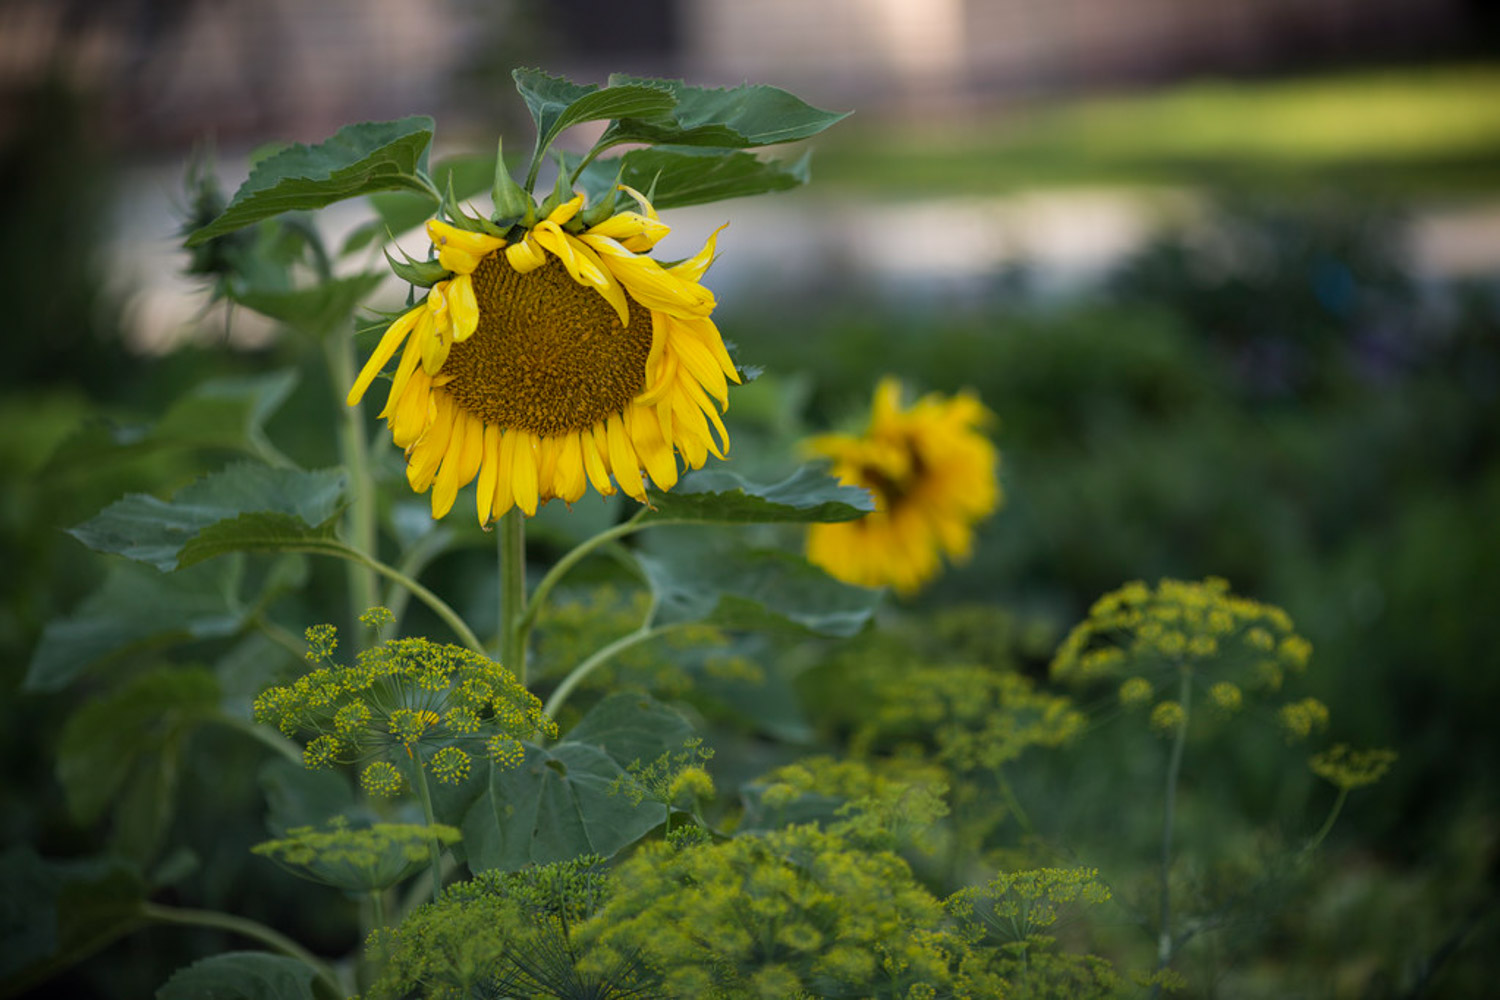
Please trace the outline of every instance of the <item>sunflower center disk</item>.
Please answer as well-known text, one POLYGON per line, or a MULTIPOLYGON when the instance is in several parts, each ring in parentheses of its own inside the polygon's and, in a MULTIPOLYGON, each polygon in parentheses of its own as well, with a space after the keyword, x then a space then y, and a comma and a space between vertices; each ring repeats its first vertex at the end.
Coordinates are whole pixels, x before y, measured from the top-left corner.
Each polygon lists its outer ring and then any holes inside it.
POLYGON ((482 259, 472 278, 480 316, 475 333, 465 341, 453 344, 440 372, 452 378, 445 387, 460 408, 490 424, 551 436, 588 429, 622 409, 644 389, 644 373, 653 335, 650 310, 631 300, 629 326, 622 326, 614 310, 599 293, 576 283, 556 258, 526 274, 517 273, 499 253, 482 259))

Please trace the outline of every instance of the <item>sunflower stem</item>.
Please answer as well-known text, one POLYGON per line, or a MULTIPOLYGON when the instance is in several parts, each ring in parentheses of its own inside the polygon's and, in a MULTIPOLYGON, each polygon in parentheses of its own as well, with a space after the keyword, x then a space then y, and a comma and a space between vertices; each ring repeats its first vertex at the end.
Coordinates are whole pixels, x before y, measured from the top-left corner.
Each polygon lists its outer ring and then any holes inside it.
POLYGON ((502 516, 498 533, 500 588, 500 663, 511 672, 524 687, 527 681, 526 658, 526 643, 528 632, 525 583, 525 524, 523 511, 513 507, 502 516))
MULTIPOLYGON (((376 510, 375 488, 370 469, 364 414, 360 407, 341 407, 343 419, 339 421, 338 440, 341 457, 349 476, 351 500, 345 523, 350 545, 359 552, 371 558, 377 557, 376 510)), ((356 363, 353 338, 334 334, 323 339, 336 395, 344 394, 355 379, 356 363)), ((355 621, 365 611, 378 603, 378 585, 375 570, 352 563, 348 568, 350 603, 350 622, 355 621)), ((364 631, 359 629, 358 644, 362 650, 370 642, 364 631)))
POLYGON ((425 767, 418 753, 415 760, 416 782, 422 804, 429 836, 429 850, 431 866, 432 896, 434 903, 438 900, 442 884, 441 867, 441 849, 434 829, 436 822, 429 788, 425 773, 425 767))

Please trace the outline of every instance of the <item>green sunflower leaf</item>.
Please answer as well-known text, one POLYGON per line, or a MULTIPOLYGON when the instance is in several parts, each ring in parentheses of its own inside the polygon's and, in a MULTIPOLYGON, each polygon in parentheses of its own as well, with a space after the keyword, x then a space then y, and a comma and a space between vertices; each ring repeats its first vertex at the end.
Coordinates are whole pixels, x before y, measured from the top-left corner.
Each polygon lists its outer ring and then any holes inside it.
POLYGON ((346 480, 341 470, 302 471, 239 462, 182 488, 170 502, 145 494, 130 494, 69 532, 94 550, 120 554, 168 572, 226 552, 292 548, 298 540, 331 538, 332 520, 341 508, 346 480))
MULTIPOLYGON (((399 235, 423 224, 434 215, 434 204, 430 193, 415 194, 407 191, 389 191, 370 195, 368 201, 378 217, 353 229, 345 239, 340 251, 344 256, 353 253, 373 243, 385 243, 388 233, 399 235)), ((482 193, 491 185, 496 157, 474 154, 447 158, 433 166, 431 176, 438 191, 452 190, 458 200, 470 199, 482 193)))
MULTIPOLYGON (((219 716, 219 687, 212 672, 199 668, 160 668, 136 677, 122 687, 83 704, 66 722, 59 744, 56 771, 74 818, 81 823, 92 823, 114 804, 120 810, 154 811, 121 795, 133 771, 145 768, 158 771, 176 770, 176 751, 186 734, 202 722, 219 716)), ((163 805, 170 809, 170 799, 163 805)))
POLYGON ((0 855, 0 979, 8 996, 22 993, 93 954, 141 924, 146 887, 138 869, 119 858, 96 858, 58 862, 43 860, 28 848, 14 848, 0 855))
POLYGON ((429 116, 414 116, 394 121, 361 123, 344 127, 331 138, 315 146, 295 144, 258 162, 220 216, 190 234, 185 245, 192 247, 255 222, 289 211, 317 209, 341 200, 382 191, 406 190, 427 193, 430 189, 419 173, 433 134, 434 122, 429 116))
POLYGON ((346 330, 356 307, 377 288, 385 276, 378 272, 367 272, 351 276, 323 281, 309 287, 284 290, 248 290, 230 294, 235 302, 315 338, 346 330))
POLYGON ((690 473, 669 491, 649 489, 649 508, 642 520, 645 524, 662 520, 714 523, 823 523, 855 520, 875 509, 869 493, 861 488, 840 485, 837 480, 814 466, 803 466, 782 482, 767 485, 748 482, 734 473, 717 469, 690 473))
POLYGON ((515 83, 534 119, 538 132, 535 157, 547 150, 557 135, 567 128, 584 122, 613 119, 653 118, 670 114, 678 99, 668 87, 655 81, 628 81, 602 89, 594 85, 580 85, 535 69, 517 68, 512 74, 515 83))
POLYGON ((157 451, 192 449, 214 449, 235 450, 274 460, 280 457, 264 432, 264 425, 287 398, 297 382, 297 372, 289 370, 262 375, 211 379, 200 383, 174 403, 154 426, 113 427, 101 421, 90 424, 58 446, 43 469, 42 476, 80 476, 95 473, 104 462, 126 462, 157 451))
POLYGON ((185 641, 215 639, 235 634, 245 626, 251 610, 237 597, 243 575, 242 560, 228 560, 167 575, 135 564, 114 564, 100 589, 86 599, 71 615, 49 621, 34 653, 23 686, 28 691, 58 691, 92 667, 133 653, 185 641))
POLYGON ((200 1000, 207 997, 216 1000, 318 1000, 319 994, 315 987, 318 973, 301 960, 262 952, 229 952, 204 959, 177 971, 156 993, 156 1000, 200 1000))
POLYGON ((729 628, 788 632, 847 638, 861 630, 872 614, 883 592, 842 584, 799 557, 780 550, 752 548, 737 539, 703 529, 687 529, 671 532, 670 540, 636 556, 658 603, 654 625, 699 622, 729 628))
POLYGON ((597 704, 560 743, 544 748, 527 743, 525 759, 519 767, 507 770, 492 767, 488 785, 466 814, 462 828, 469 864, 475 871, 489 869, 516 870, 527 865, 566 860, 589 852, 609 857, 660 825, 666 819, 666 807, 646 800, 635 806, 626 795, 611 792, 612 785, 636 759, 648 763, 669 750, 679 749, 693 730, 680 714, 644 696, 616 694, 597 704))
POLYGON ((785 90, 763 85, 748 85, 724 90, 689 86, 680 80, 649 79, 618 74, 610 76, 609 90, 630 85, 666 89, 676 98, 675 105, 665 116, 617 115, 600 140, 601 146, 632 142, 741 149, 802 140, 825 130, 849 114, 823 110, 809 105, 785 90))
MULTIPOLYGON (((653 147, 589 163, 577 181, 592 199, 602 197, 620 177, 620 181, 643 192, 651 191, 653 206, 662 210, 792 189, 808 182, 810 175, 810 152, 793 162, 766 160, 744 151, 694 147, 653 147)), ((571 157, 569 164, 574 167, 581 157, 571 157)))

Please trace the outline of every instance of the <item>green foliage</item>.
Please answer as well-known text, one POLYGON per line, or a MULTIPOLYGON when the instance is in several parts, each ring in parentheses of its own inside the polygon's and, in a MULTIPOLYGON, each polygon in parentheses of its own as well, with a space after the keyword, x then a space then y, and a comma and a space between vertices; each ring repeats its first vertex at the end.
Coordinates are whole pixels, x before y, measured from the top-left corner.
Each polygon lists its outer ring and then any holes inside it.
POLYGON ((656 621, 661 624, 699 622, 729 629, 779 630, 844 638, 859 632, 873 612, 882 592, 840 584, 802 559, 778 550, 753 548, 732 537, 684 532, 674 533, 673 544, 637 557, 656 599, 656 621))
POLYGON ((609 900, 581 934, 592 965, 634 955, 662 975, 662 995, 673 997, 782 997, 795 996, 929 997, 946 991, 951 982, 949 967, 954 942, 941 929, 941 905, 915 881, 905 863, 890 853, 860 851, 836 835, 808 825, 680 849, 652 843, 619 867, 609 900))
POLYGON ((648 493, 651 505, 643 518, 646 524, 656 521, 725 524, 770 523, 825 523, 857 519, 875 508, 869 493, 856 487, 843 486, 825 472, 812 466, 803 466, 785 480, 772 484, 751 484, 735 473, 716 469, 696 471, 684 476, 669 492, 653 488, 648 493))
POLYGON ((59 970, 90 955, 138 925, 146 887, 137 868, 118 859, 95 859, 58 863, 41 859, 28 848, 12 848, 0 857, 0 955, 0 974, 8 988, 20 991, 45 980, 59 970))
POLYGON ((545 748, 527 742, 524 759, 513 769, 492 768, 484 791, 467 811, 462 826, 470 864, 475 870, 499 869, 513 871, 528 865, 567 860, 588 853, 609 857, 665 822, 667 808, 655 801, 633 801, 613 791, 633 762, 650 761, 681 745, 692 733, 683 717, 644 696, 618 694, 598 703, 561 742, 545 748))
POLYGON ((196 246, 250 224, 286 212, 320 208, 340 200, 381 191, 406 189, 422 192, 432 190, 420 177, 435 125, 430 117, 414 116, 399 120, 346 126, 326 142, 311 147, 295 144, 258 162, 219 217, 188 235, 187 246, 196 246))
POLYGON ((622 115, 607 128, 599 145, 633 142, 739 149, 791 142, 812 137, 846 117, 847 113, 828 112, 809 105, 785 91, 765 85, 718 89, 689 86, 678 80, 661 80, 614 74, 609 79, 609 87, 664 87, 676 99, 668 114, 657 116, 622 115))
POLYGON ((510 873, 485 872, 447 889, 438 901, 417 908, 398 928, 373 935, 368 950, 381 961, 381 974, 367 993, 372 999, 418 997, 424 1000, 464 1000, 472 996, 610 1000, 654 996, 652 979, 635 961, 595 962, 584 971, 575 928, 595 913, 606 894, 608 879, 601 857, 586 856, 510 873))
POLYGON ((516 69, 513 73, 515 84, 531 113, 537 129, 536 155, 544 153, 562 130, 584 122, 618 118, 655 117, 671 112, 677 102, 673 93, 651 81, 616 86, 613 80, 607 89, 602 90, 595 85, 578 85, 535 69, 516 69))
POLYGON ((253 611, 239 595, 245 567, 235 559, 165 575, 137 565, 114 565, 102 586, 69 616, 49 622, 35 650, 24 683, 29 691, 54 691, 62 689, 84 673, 129 654, 191 640, 223 638, 241 631, 253 611))
POLYGON ((254 700, 256 720, 274 725, 286 736, 307 736, 303 757, 309 768, 325 768, 337 763, 367 763, 362 779, 368 790, 394 793, 402 784, 392 761, 412 760, 448 783, 460 783, 469 770, 450 763, 454 755, 482 754, 499 770, 519 764, 523 737, 555 735, 556 725, 542 713, 541 702, 498 663, 461 646, 436 644, 424 638, 392 639, 359 653, 352 665, 339 665, 332 660, 337 635, 330 625, 308 628, 309 660, 315 664, 327 660, 289 685, 269 687, 254 700))
POLYGON ((258 952, 229 952, 204 959, 178 971, 156 994, 158 1000, 198 1000, 207 996, 219 1000, 328 1000, 328 988, 317 989, 315 971, 300 960, 258 952))
POLYGON ((426 825, 394 823, 378 823, 356 828, 341 816, 335 818, 327 828, 299 827, 288 830, 283 837, 257 844, 252 849, 253 853, 268 858, 287 870, 309 880, 351 892, 378 892, 400 884, 430 862, 429 844, 435 842, 449 847, 462 839, 458 829, 440 824, 426 825))
MULTIPOLYGON (((696 205, 795 188, 811 180, 811 153, 807 153, 792 162, 771 160, 743 151, 690 147, 657 146, 634 150, 619 157, 594 159, 579 174, 579 185, 592 195, 604 196, 614 183, 622 183, 651 194, 653 206, 661 210, 696 205)), ((568 157, 564 162, 576 169, 578 158, 568 157)))
POLYGON ((67 721, 58 748, 57 773, 76 821, 91 824, 108 809, 113 811, 116 850, 143 862, 150 861, 175 810, 175 793, 182 764, 181 756, 189 736, 200 725, 219 718, 219 686, 211 672, 190 668, 158 668, 81 707, 67 721))
POLYGON ((131 494, 71 531, 76 538, 97 551, 117 553, 169 572, 213 556, 239 550, 292 548, 299 541, 331 537, 333 517, 340 511, 346 484, 344 472, 333 470, 306 472, 240 462, 179 490, 171 502, 146 494, 131 494))
POLYGON ((1058 946, 1055 931, 1085 905, 1099 905, 1110 899, 1110 889, 1099 881, 1097 870, 1080 868, 1047 868, 998 874, 986 884, 960 890, 944 902, 970 949, 959 972, 960 987, 973 995, 1027 998, 1103 998, 1123 995, 1122 983, 1109 962, 1096 956, 1063 952, 1058 946))

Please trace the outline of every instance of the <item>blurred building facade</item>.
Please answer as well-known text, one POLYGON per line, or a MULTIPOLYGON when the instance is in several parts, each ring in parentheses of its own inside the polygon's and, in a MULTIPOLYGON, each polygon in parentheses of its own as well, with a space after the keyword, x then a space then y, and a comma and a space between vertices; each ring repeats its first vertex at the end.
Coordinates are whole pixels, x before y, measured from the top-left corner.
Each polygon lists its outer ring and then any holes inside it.
POLYGON ((612 70, 682 76, 706 83, 773 82, 825 103, 857 104, 868 114, 887 108, 941 109, 945 104, 1034 96, 1208 74, 1258 73, 1337 62, 1420 57, 1462 47, 1480 19, 1478 5, 1461 0, 941 0, 634 0, 625 8, 613 0, 450 0, 443 3, 365 0, 0 0, 0 130, 14 120, 16 104, 40 78, 59 77, 103 101, 103 126, 148 146, 175 145, 210 130, 222 136, 320 135, 344 120, 428 111, 492 114, 513 65, 539 65, 596 81, 612 70))

